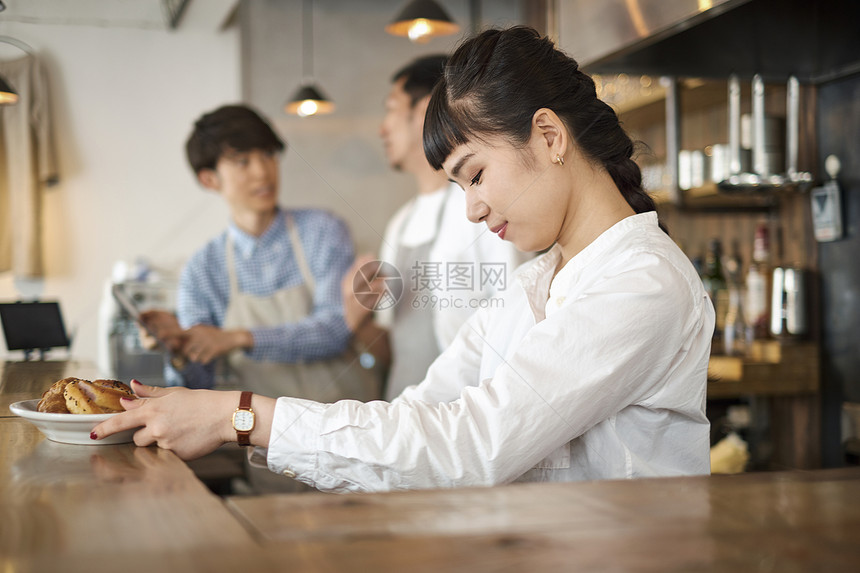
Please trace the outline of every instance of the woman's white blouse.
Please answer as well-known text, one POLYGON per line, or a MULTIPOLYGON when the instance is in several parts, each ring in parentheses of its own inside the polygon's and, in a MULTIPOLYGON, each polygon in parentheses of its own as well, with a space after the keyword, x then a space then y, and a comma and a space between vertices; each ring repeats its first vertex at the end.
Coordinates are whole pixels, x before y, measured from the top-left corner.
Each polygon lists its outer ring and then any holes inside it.
POLYGON ((659 229, 655 212, 628 217, 607 230, 553 276, 561 255, 558 246, 520 268, 517 279, 506 291, 502 308, 480 310, 463 325, 450 347, 432 364, 422 384, 408 388, 393 403, 345 401, 329 404, 284 397, 277 401, 268 451, 260 450, 271 470, 292 476, 323 491, 359 491, 492 485, 516 481, 565 481, 701 474, 709 473, 709 423, 705 415, 707 369, 714 324, 713 308, 692 265, 680 249, 659 229))

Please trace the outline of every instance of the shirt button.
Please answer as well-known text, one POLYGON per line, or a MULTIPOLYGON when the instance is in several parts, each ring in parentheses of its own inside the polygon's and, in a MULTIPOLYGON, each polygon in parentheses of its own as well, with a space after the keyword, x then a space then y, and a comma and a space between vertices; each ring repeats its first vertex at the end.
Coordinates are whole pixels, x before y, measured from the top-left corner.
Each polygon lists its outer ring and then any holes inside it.
POLYGON ((557 306, 561 306, 564 302, 565 301, 565 297, 563 296, 559 296, 556 300, 556 302, 557 306))
POLYGON ((282 472, 284 476, 288 477, 289 478, 295 478, 296 476, 295 472, 291 470, 287 469, 282 472))

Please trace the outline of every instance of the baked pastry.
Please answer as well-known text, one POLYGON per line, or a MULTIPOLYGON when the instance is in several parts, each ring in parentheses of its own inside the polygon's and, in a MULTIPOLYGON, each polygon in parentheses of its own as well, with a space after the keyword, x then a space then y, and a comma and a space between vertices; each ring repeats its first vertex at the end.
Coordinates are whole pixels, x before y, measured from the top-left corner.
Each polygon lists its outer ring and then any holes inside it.
POLYGON ((121 398, 137 399, 130 387, 122 382, 114 380, 100 380, 90 381, 73 377, 69 377, 55 382, 42 396, 37 406, 38 412, 85 414, 96 414, 120 412, 124 410, 120 402, 121 398))
POLYGON ((111 380, 97 380, 92 382, 84 380, 79 380, 68 383, 63 391, 68 411, 73 414, 96 414, 120 412, 125 411, 120 402, 120 398, 136 398, 130 388, 122 382, 111 380))
POLYGON ((47 390, 43 394, 37 406, 38 412, 55 413, 69 413, 64 394, 65 387, 71 382, 82 380, 74 377, 68 377, 60 380, 56 382, 47 390))

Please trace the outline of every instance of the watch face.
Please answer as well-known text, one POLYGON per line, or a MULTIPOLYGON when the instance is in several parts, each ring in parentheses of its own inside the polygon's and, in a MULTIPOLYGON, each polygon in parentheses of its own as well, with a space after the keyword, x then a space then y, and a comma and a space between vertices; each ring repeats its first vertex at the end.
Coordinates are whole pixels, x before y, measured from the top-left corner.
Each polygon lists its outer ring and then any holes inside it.
POLYGON ((253 412, 246 410, 236 410, 233 415, 233 426, 238 431, 250 431, 254 426, 254 416, 253 412))

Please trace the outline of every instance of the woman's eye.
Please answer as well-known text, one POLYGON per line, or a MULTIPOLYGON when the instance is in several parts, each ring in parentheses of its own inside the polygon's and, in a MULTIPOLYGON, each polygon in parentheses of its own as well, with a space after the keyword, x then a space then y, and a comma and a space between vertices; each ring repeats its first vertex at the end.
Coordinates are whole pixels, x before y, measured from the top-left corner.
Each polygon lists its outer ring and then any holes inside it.
POLYGON ((480 170, 471 180, 470 186, 476 185, 480 183, 481 175, 482 177, 483 170, 480 170))

